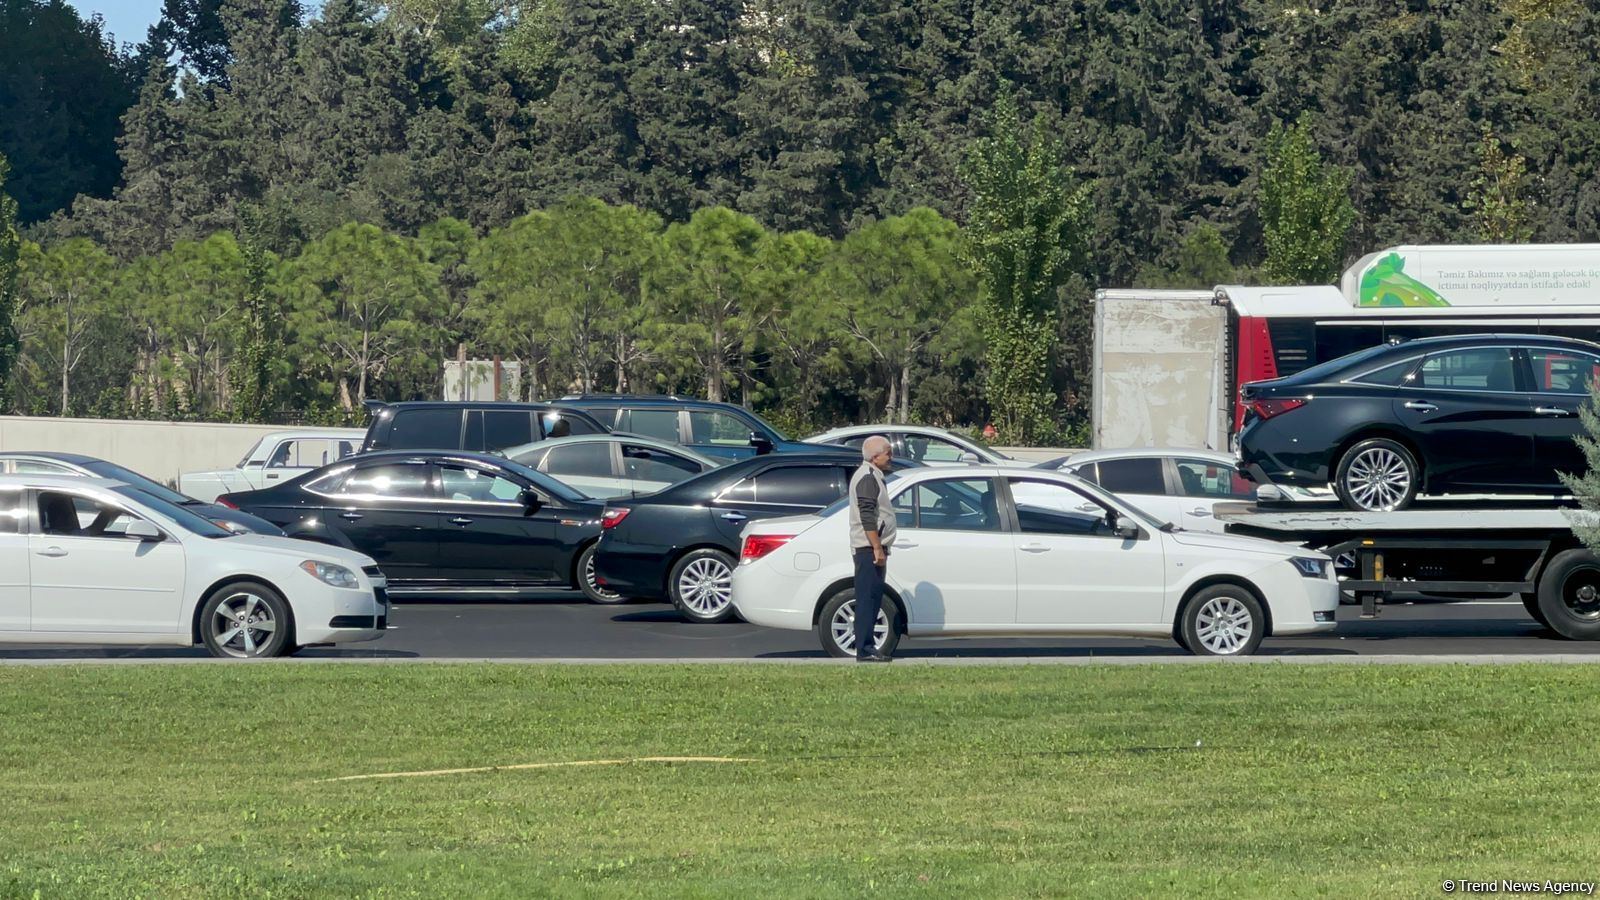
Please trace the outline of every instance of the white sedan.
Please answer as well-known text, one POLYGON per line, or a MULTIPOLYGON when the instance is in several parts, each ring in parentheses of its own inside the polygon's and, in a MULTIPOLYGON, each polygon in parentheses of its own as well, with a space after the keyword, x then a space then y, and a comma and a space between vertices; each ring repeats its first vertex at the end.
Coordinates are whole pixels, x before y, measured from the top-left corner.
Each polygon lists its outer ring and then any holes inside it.
POLYGON ((371 558, 342 548, 282 537, 231 533, 188 510, 121 483, 96 478, 0 475, 0 642, 190 646, 199 642, 215 656, 242 658, 271 657, 295 652, 301 645, 375 640, 383 635, 389 614, 385 579, 371 558))
POLYGON ((350 456, 359 450, 366 431, 361 429, 322 428, 269 433, 258 440, 234 468, 181 474, 178 487, 180 492, 209 503, 222 494, 261 489, 288 481, 300 475, 350 456))
MULTIPOLYGON (((1183 531, 1080 479, 1053 472, 995 467, 908 470, 890 477, 889 490, 900 527, 887 567, 888 588, 875 632, 881 650, 891 652, 901 636, 1121 636, 1170 638, 1197 655, 1249 655, 1267 635, 1294 635, 1333 630, 1340 592, 1328 556, 1303 548, 1240 536, 1183 531)), ((795 630, 815 630, 824 649, 835 657, 855 655, 853 570, 848 548, 848 513, 842 500, 818 515, 762 520, 744 528, 741 561, 732 578, 732 604, 752 624, 795 630)))

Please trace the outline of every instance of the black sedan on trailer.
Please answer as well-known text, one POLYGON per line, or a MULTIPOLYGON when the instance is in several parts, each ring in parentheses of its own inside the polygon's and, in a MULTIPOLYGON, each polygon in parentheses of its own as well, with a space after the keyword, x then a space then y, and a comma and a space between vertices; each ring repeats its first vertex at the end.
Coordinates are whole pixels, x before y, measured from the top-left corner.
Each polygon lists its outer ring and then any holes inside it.
MULTIPOLYGON (((750 458, 715 469, 644 498, 610 503, 604 511, 603 532, 595 557, 598 585, 626 597, 669 600, 689 622, 710 623, 723 621, 731 616, 731 576, 739 553, 741 533, 747 521, 815 513, 841 498, 861 460, 859 452, 819 452, 773 454, 750 458)), ((908 461, 895 460, 896 469, 919 465, 908 461)))
POLYGON ((223 495, 217 502, 252 513, 282 527, 290 536, 352 548, 373 557, 388 577, 390 593, 447 596, 516 593, 555 586, 580 588, 592 602, 620 603, 622 596, 599 589, 593 581, 593 550, 599 536, 602 504, 537 471, 503 458, 480 453, 395 451, 363 454, 335 463, 271 488, 223 495))
POLYGON ((1405 509, 1419 493, 1566 494, 1558 473, 1582 474, 1588 466, 1574 439, 1582 430, 1578 412, 1600 370, 1600 344, 1558 337, 1494 334, 1430 338, 1372 348, 1315 366, 1288 377, 1245 385, 1240 392, 1247 416, 1238 443, 1244 468, 1256 481, 1307 487, 1331 484, 1347 508, 1358 510, 1405 509))

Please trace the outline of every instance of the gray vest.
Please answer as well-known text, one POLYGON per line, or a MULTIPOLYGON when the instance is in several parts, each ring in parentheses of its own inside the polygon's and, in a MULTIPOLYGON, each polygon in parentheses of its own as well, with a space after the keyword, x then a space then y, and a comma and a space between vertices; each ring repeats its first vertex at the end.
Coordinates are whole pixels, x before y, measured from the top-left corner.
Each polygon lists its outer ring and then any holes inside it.
POLYGON ((892 544, 897 530, 897 523, 882 472, 870 463, 864 461, 852 477, 847 494, 848 498, 850 540, 852 549, 867 548, 871 547, 863 522, 875 522, 881 546, 887 547, 892 544))

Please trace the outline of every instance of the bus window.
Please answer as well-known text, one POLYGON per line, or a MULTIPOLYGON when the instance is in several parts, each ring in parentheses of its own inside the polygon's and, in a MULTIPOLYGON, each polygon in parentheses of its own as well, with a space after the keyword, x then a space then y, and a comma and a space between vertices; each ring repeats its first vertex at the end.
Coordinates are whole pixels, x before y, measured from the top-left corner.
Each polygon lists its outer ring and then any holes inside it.
POLYGON ((1319 361, 1314 358, 1317 328, 1314 320, 1297 318, 1269 319, 1268 326, 1271 344, 1274 353, 1277 370, 1276 377, 1283 377, 1296 374, 1319 361))
POLYGON ((1376 324, 1348 324, 1317 322, 1315 335, 1317 364, 1384 344, 1383 326, 1376 324))

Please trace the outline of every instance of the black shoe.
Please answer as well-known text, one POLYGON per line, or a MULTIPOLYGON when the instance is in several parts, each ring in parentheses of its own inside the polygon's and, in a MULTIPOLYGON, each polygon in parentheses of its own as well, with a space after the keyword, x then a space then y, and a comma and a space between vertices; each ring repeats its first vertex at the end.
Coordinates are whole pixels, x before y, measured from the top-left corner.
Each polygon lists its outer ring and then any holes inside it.
POLYGON ((885 663, 892 662, 892 657, 880 653, 874 652, 866 655, 858 655, 855 661, 865 663, 885 663))

